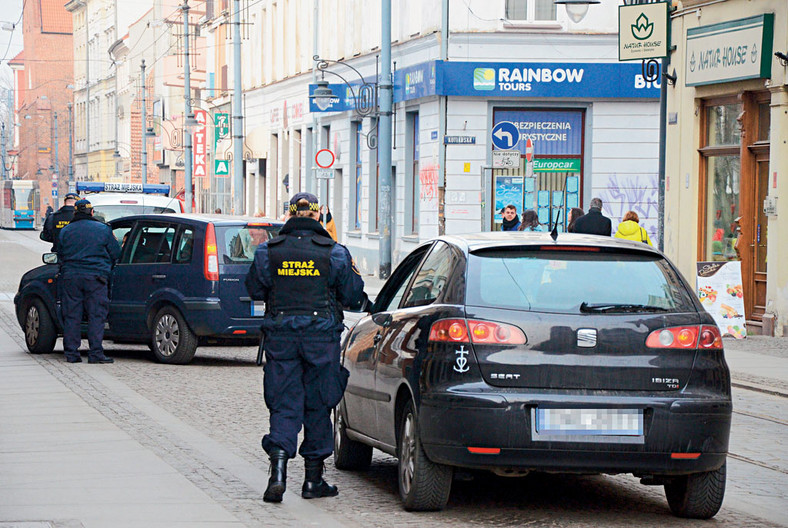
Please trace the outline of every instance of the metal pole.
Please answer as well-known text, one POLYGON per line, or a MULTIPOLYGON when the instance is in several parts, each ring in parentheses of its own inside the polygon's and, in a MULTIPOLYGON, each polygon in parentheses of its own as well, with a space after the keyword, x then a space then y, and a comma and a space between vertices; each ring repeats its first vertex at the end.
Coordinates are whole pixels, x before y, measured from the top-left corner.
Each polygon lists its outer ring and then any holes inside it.
POLYGON ((53 187, 58 191, 56 196, 54 196, 54 208, 56 211, 59 207, 59 161, 58 138, 58 119, 57 112, 54 112, 54 142, 55 154, 54 158, 53 187))
POLYGON ((69 153, 68 176, 68 180, 69 192, 75 192, 75 187, 73 175, 73 107, 72 103, 68 103, 67 106, 69 113, 69 153))
POLYGON ((146 85, 145 60, 142 58, 141 65, 142 93, 142 133, 141 137, 142 143, 141 168, 141 180, 143 184, 148 184, 147 175, 148 164, 147 153, 147 141, 146 134, 147 130, 146 126, 147 116, 146 85))
POLYGON ((6 151, 5 128, 5 121, 0 124, 1 133, 0 134, 0 141, 2 144, 2 149, 1 153, 2 157, 2 169, 0 169, 2 176, 2 180, 6 180, 6 151))
POLYGON ((242 97, 241 54, 240 9, 240 0, 234 0, 233 45, 234 60, 233 101, 233 122, 232 126, 233 138, 233 213, 239 215, 244 215, 243 200, 243 145, 244 137, 243 130, 242 97))
POLYGON ((381 68, 380 91, 380 111, 378 153, 380 168, 380 173, 378 195, 378 203, 380 224, 379 229, 380 236, 379 243, 379 279, 385 279, 389 277, 391 270, 391 197, 392 137, 392 93, 391 70, 391 0, 381 0, 382 23, 381 34, 381 68))
MULTIPOLYGON (((447 120, 448 100, 448 96, 439 96, 439 143, 438 147, 439 151, 439 172, 440 178, 438 184, 438 188, 445 188, 446 174, 446 152, 447 148, 443 139, 447 132, 447 120)), ((449 0, 442 0, 441 37, 440 59, 443 61, 448 61, 449 21, 449 0)), ((445 218, 439 214, 439 235, 445 234, 445 218)), ((439 213, 443 210, 443 199, 444 193, 439 193, 439 213)), ((482 177, 482 186, 484 180, 482 177)))
MULTIPOLYGON (((306 172, 306 189, 316 195, 319 191, 319 187, 316 182, 314 157, 319 149, 319 131, 320 125, 317 112, 312 112, 312 154, 311 159, 307 159, 306 162, 308 169, 306 172)), ((319 0, 314 0, 313 7, 313 57, 319 56, 319 0)), ((318 77, 318 71, 317 64, 313 63, 312 83, 316 84, 318 77)))
MULTIPOLYGON (((184 120, 186 120, 192 115, 191 104, 189 50, 189 33, 188 10, 189 12, 188 0, 184 0, 184 3, 181 8, 183 12, 184 34, 185 44, 184 49, 185 53, 184 70, 185 109, 184 120)), ((187 213, 191 213, 193 197, 192 186, 192 143, 191 132, 184 127, 183 133, 184 139, 185 190, 185 208, 187 213)))

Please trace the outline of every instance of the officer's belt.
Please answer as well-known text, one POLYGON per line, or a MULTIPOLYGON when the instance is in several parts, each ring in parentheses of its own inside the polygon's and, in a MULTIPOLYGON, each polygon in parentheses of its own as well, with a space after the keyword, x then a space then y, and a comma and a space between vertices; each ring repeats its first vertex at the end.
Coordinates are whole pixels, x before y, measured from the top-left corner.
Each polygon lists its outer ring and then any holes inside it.
POLYGON ((330 319, 334 314, 333 312, 324 310, 290 310, 286 312, 284 311, 274 311, 274 316, 312 316, 322 318, 330 319))

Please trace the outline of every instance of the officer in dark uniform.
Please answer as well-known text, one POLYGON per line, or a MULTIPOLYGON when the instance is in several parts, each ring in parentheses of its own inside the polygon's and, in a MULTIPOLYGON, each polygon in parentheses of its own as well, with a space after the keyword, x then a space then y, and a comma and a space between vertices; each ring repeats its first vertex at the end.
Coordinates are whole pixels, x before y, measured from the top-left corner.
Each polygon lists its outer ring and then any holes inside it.
POLYGON ((281 502, 285 488, 287 460, 296 456, 297 436, 303 423, 305 434, 298 453, 305 459, 305 479, 301 496, 308 499, 338 495, 337 488, 322 480, 323 462, 333 452, 333 431, 330 412, 341 400, 348 378, 348 372, 340 363, 340 338, 343 328, 343 307, 360 308, 368 303, 361 277, 347 249, 333 240, 320 224, 318 199, 310 193, 298 193, 290 201, 290 217, 277 237, 260 245, 256 250, 253 264, 246 279, 246 285, 252 298, 265 301, 266 309, 262 327, 266 360, 264 375, 264 400, 270 412, 270 429, 261 442, 271 461, 271 476, 263 498, 267 502, 281 502))
POLYGON ((59 252, 59 233, 73 218, 75 211, 75 203, 80 197, 75 193, 67 193, 64 198, 64 205, 57 211, 47 216, 39 239, 53 243, 52 252, 59 252))
POLYGON ((66 358, 69 363, 82 362, 79 351, 81 337, 80 326, 84 308, 87 313, 89 350, 88 355, 88 363, 114 363, 113 359, 107 357, 104 353, 102 342, 109 308, 108 289, 108 280, 113 265, 120 255, 120 247, 109 226, 93 217, 93 208, 89 201, 84 199, 76 202, 74 216, 70 223, 61 230, 59 237, 59 261, 61 265, 62 299, 62 308, 64 327, 63 345, 66 358))

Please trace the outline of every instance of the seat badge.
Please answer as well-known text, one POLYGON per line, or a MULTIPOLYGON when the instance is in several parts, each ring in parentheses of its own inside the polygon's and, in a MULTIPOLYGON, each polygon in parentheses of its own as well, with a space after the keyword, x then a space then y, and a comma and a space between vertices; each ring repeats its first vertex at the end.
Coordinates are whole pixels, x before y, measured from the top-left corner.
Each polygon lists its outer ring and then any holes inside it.
POLYGON ((459 373, 466 373, 469 369, 467 355, 469 351, 463 348, 465 347, 461 345, 460 349, 455 351, 456 357, 456 365, 454 366, 454 370, 459 373))
POLYGON ((587 348, 595 347, 597 343, 597 333, 596 329, 578 329, 577 334, 577 346, 587 348))

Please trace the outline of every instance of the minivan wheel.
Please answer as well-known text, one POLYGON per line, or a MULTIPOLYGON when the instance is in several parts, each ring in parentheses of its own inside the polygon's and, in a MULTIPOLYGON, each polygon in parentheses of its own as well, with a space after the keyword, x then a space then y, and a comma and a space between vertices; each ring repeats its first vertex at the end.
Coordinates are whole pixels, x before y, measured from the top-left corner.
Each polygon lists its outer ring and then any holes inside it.
POLYGON ((178 310, 171 306, 164 306, 156 315, 153 321, 152 330, 151 350, 158 362, 170 364, 188 364, 194 357, 197 346, 197 339, 178 310))
POLYGON ((24 320, 24 332, 26 345, 30 353, 36 354, 49 353, 53 352, 57 336, 57 332, 51 317, 43 302, 39 298, 34 298, 26 304, 24 320))
POLYGON ((692 474, 674 478, 664 486, 667 500, 671 510, 677 517, 700 519, 708 519, 714 516, 720 509, 723 501, 726 482, 726 464, 724 463, 719 469, 712 471, 692 474))
POLYGON ((347 436, 346 427, 346 422, 341 402, 334 412, 334 464, 337 469, 346 470, 366 470, 371 464, 373 447, 351 439, 347 436))
POLYGON ((409 401, 404 409, 401 420, 399 432, 398 472, 399 490, 405 509, 411 511, 429 511, 442 510, 446 505, 450 495, 453 472, 452 467, 433 463, 428 459, 421 444, 417 417, 413 402, 409 401))

